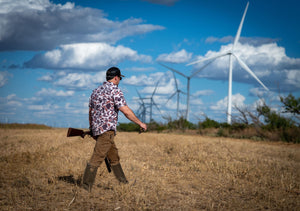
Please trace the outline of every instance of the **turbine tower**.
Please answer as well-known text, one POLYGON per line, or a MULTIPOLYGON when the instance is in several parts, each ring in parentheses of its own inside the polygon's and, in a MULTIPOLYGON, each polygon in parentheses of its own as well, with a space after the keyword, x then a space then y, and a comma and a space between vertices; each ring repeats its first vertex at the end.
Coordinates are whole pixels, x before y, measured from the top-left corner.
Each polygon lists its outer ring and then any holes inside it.
POLYGON ((150 98, 150 123, 152 120, 152 106, 154 105, 161 114, 161 112, 159 108, 156 103, 155 104, 154 98, 153 98, 158 86, 159 82, 160 81, 158 81, 154 90, 150 98))
POLYGON ((146 108, 144 100, 146 98, 142 98, 139 92, 136 90, 138 94, 140 101, 141 101, 140 106, 137 112, 138 116, 141 118, 142 122, 146 122, 146 108))
POLYGON ((180 93, 186 94, 185 92, 181 91, 178 87, 178 85, 174 71, 172 71, 175 83, 176 89, 176 91, 170 96, 166 102, 166 105, 170 99, 172 99, 177 93, 177 112, 176 115, 178 120, 179 116, 179 107, 180 93))
POLYGON ((177 70, 176 70, 161 63, 159 63, 159 64, 172 71, 173 72, 174 72, 186 78, 187 80, 187 103, 186 116, 186 120, 189 121, 190 104, 190 82, 191 78, 193 78, 195 76, 202 70, 216 59, 213 59, 210 61, 205 65, 199 69, 197 70, 189 76, 186 75, 177 70))
POLYGON ((227 118, 227 123, 231 125, 231 120, 232 100, 232 79, 233 59, 233 55, 244 70, 245 69, 253 78, 254 78, 262 85, 264 89, 268 91, 269 90, 258 78, 253 72, 234 52, 234 50, 239 40, 243 24, 247 11, 249 4, 249 2, 248 2, 245 9, 243 16, 241 21, 231 49, 227 52, 219 54, 219 55, 207 58, 202 59, 188 64, 186 65, 191 65, 202 62, 212 60, 214 60, 221 57, 229 55, 229 74, 228 93, 228 99, 227 118))
POLYGON ((153 104, 157 109, 161 114, 161 112, 158 106, 155 102, 154 99, 154 95, 157 89, 159 82, 160 81, 158 81, 152 94, 151 97, 144 97, 143 99, 138 91, 137 92, 139 96, 139 98, 141 101, 142 102, 140 107, 138 111, 141 109, 143 110, 140 113, 142 118, 143 116, 146 121, 146 106, 144 105, 149 105, 150 109, 150 118, 149 122, 153 121, 152 120, 152 118, 153 108, 152 110, 153 104), (150 103, 145 103, 144 100, 150 100, 150 103))

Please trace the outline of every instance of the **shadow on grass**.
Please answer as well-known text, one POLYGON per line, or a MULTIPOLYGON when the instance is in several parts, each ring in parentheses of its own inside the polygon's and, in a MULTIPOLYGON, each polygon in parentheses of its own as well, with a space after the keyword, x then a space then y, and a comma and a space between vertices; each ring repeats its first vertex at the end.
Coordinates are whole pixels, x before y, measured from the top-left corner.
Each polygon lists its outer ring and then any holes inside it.
POLYGON ((81 185, 82 179, 80 175, 76 180, 73 175, 69 175, 67 176, 58 176, 57 178, 58 180, 66 182, 72 184, 79 186, 81 185))

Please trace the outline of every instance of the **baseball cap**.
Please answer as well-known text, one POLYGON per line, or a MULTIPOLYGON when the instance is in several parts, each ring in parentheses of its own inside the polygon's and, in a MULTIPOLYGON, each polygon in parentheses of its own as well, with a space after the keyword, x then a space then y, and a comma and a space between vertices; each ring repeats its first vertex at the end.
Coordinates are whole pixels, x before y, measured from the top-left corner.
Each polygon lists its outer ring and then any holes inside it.
POLYGON ((114 77, 115 76, 124 77, 126 76, 122 75, 120 69, 116 67, 112 67, 108 69, 106 73, 106 77, 110 77, 108 76, 114 77))

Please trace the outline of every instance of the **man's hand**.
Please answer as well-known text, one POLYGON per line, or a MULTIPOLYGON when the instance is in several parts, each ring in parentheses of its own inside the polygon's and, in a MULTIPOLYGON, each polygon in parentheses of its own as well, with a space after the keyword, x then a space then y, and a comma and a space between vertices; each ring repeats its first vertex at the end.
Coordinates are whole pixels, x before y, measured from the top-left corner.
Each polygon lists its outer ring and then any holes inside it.
POLYGON ((145 132, 147 129, 147 125, 145 123, 141 123, 140 126, 142 132, 145 132))
POLYGON ((137 124, 145 131, 147 130, 147 125, 139 120, 133 112, 128 106, 123 106, 120 108, 119 109, 126 117, 127 118, 137 124))

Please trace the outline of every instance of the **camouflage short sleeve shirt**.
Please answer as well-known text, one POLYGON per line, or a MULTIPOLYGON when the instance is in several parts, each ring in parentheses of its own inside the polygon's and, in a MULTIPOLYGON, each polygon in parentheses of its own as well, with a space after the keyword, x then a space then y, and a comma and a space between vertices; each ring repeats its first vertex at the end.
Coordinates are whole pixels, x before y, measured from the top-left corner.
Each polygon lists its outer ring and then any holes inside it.
POLYGON ((99 135, 107 131, 112 130, 116 131, 116 128, 118 120, 118 112, 120 107, 127 105, 122 91, 116 85, 111 82, 106 81, 92 92, 89 102, 89 106, 91 110, 91 125, 94 137, 95 136, 99 135))

